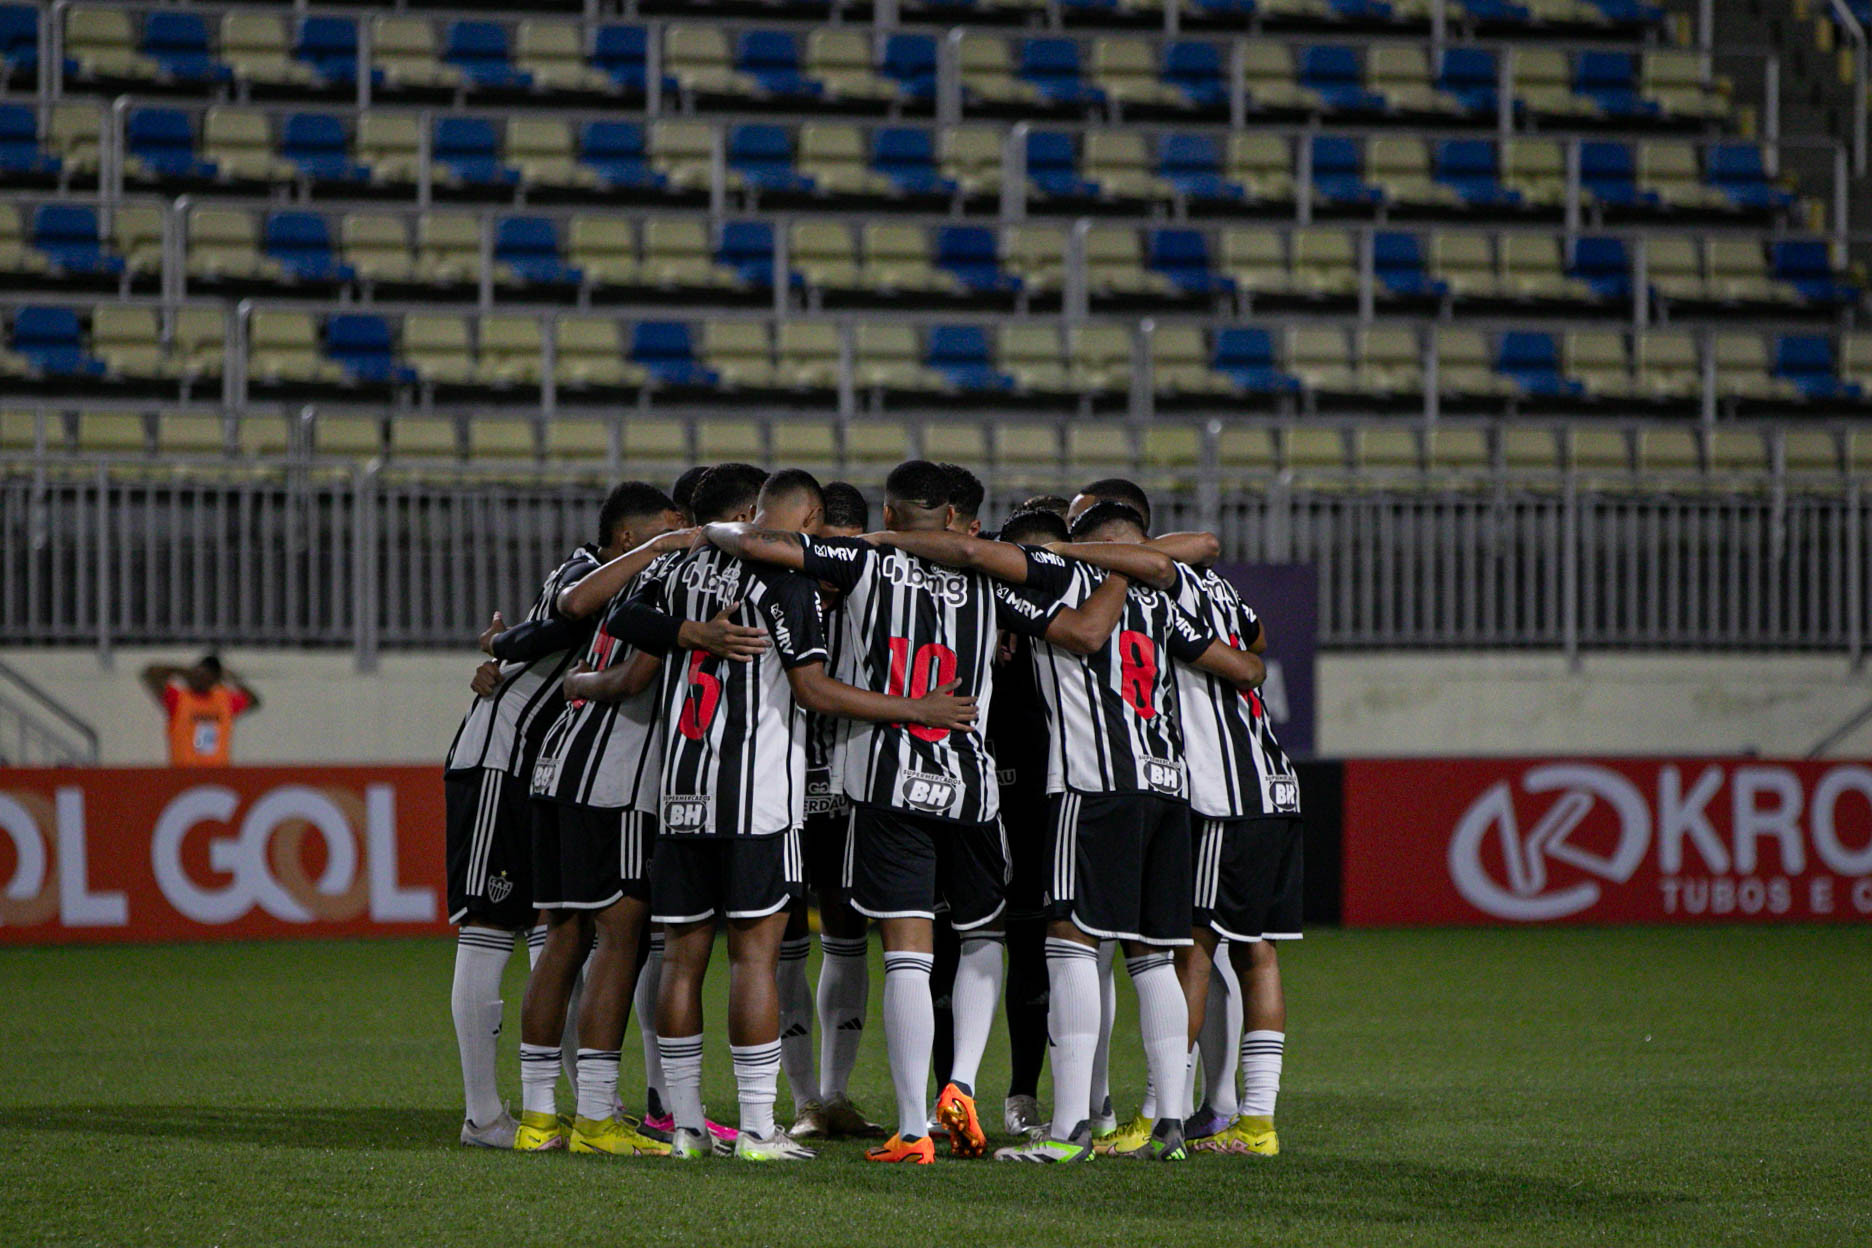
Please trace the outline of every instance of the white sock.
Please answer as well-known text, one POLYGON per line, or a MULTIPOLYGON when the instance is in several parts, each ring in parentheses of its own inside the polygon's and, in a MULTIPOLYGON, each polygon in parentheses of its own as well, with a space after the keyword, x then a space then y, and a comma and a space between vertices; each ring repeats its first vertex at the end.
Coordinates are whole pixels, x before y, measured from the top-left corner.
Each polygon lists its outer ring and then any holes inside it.
POLYGON ((840 938, 822 936, 820 942, 823 956, 816 1001, 820 1034, 819 1095, 829 1100, 844 1096, 862 1043, 868 1005, 868 937, 840 938))
POLYGON ((499 1118, 505 1109, 498 1094, 496 1076, 497 1040, 502 1028, 504 1010, 500 984, 516 939, 511 931, 464 925, 458 932, 451 996, 451 1007, 463 1077, 465 1114, 469 1121, 482 1126, 499 1118))
POLYGON ((1188 1006, 1169 953, 1154 953, 1127 959, 1126 965, 1138 997, 1141 1035, 1149 1072, 1157 1091, 1158 1104, 1152 1117, 1178 1117, 1185 1098, 1184 1076, 1188 1061, 1188 1006))
POLYGON ((536 966, 545 944, 549 928, 544 924, 538 924, 527 929, 526 936, 528 948, 529 970, 536 966))
POLYGON ((814 1068, 814 1056, 811 1029, 814 1004, 811 986, 807 977, 807 959, 810 949, 810 938, 782 941, 779 952, 777 979, 779 1002, 781 1059, 795 1108, 818 1099, 819 1093, 814 1068))
POLYGON ((634 996, 634 1011, 639 1027, 643 1050, 646 1088, 646 1115, 655 1116, 667 1112, 664 1079, 656 1033, 656 1011, 664 949, 664 938, 662 932, 653 932, 650 937, 649 952, 644 966, 640 972, 634 996))
POLYGON ((579 1049, 577 1053, 577 1117, 599 1121, 613 1116, 616 1107, 620 1054, 618 1050, 579 1049))
POLYGON ((930 982, 934 960, 933 954, 887 950, 884 955, 885 971, 883 1011, 887 1051, 898 1108, 899 1136, 906 1141, 928 1134, 928 1083, 933 1047, 934 1011, 930 982))
POLYGON ((1243 1022, 1243 998, 1240 986, 1227 953, 1227 945, 1219 947, 1213 966, 1204 1021, 1198 1037, 1204 1075, 1203 1100, 1215 1113, 1226 1119, 1234 1117, 1239 1111, 1240 1102, 1237 1087, 1238 1058, 1243 1022))
POLYGON ((1003 935, 997 932, 963 935, 952 995, 954 1039, 950 1078, 970 1095, 974 1094, 979 1068, 1001 1000, 1004 974, 1003 935))
POLYGON ((1098 1113, 1111 1095, 1109 1072, 1110 1066, 1110 1041, 1114 1024, 1116 994, 1113 965, 1117 942, 1102 941, 1096 949, 1100 1018, 1092 1069, 1089 1102, 1090 1113, 1098 1113))
POLYGON ((1241 1049, 1241 1064, 1244 1080, 1241 1111, 1244 1115, 1273 1119, 1280 1082, 1284 1052, 1284 1031, 1256 1030, 1244 1034, 1241 1049))
POLYGON ((523 1113, 557 1115, 556 1091, 560 1072, 560 1045, 533 1045, 522 1042, 520 1048, 523 1113))
POLYGON ((1158 1098, 1156 1082, 1147 1065, 1145 1088, 1139 1112, 1139 1116, 1147 1120, 1154 1121, 1158 1113, 1158 1098))
POLYGON ((1052 1120, 1052 1138, 1065 1141, 1080 1122, 1087 1121, 1094 1109, 1094 1059, 1099 1046, 1100 1004, 1098 954, 1093 948, 1065 939, 1050 937, 1045 941, 1049 984, 1048 1028, 1051 1045, 1049 1056, 1053 1074, 1054 1100, 1052 1120))
POLYGON ((700 1132, 705 1126, 701 1097, 701 1076, 703 1036, 699 1033, 693 1036, 674 1038, 659 1036, 658 1042, 665 1085, 668 1112, 672 1114, 676 1126, 700 1132))
POLYGON ((740 1110, 739 1129, 762 1139, 770 1138, 775 1131, 774 1111, 781 1058, 781 1044, 777 1039, 771 1043, 747 1046, 730 1045, 740 1110))

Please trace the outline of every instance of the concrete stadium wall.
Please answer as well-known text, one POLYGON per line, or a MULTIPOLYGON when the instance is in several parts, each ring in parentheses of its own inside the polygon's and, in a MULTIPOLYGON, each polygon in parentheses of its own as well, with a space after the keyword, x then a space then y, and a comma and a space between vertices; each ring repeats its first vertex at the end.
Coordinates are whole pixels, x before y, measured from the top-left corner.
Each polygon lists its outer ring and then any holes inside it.
MULTIPOLYGON (((1324 655, 1319 662, 1319 754, 1324 757, 1526 754, 1726 754, 1801 755, 1872 700, 1872 664, 1857 673, 1840 657, 1610 654, 1588 657, 1576 673, 1557 655, 1526 653, 1380 653, 1324 655)), ((478 657, 469 651, 385 654, 377 672, 362 676, 345 653, 236 649, 224 656, 262 695, 267 705, 236 728, 236 762, 418 762, 440 760, 470 696, 466 686, 478 657)), ((190 652, 120 649, 107 669, 90 650, 0 649, 0 656, 98 727, 105 762, 128 765, 162 761, 162 718, 136 678, 146 662, 187 662, 190 652)), ((1866 724, 1832 751, 1835 756, 1872 756, 1872 724, 1866 724)))

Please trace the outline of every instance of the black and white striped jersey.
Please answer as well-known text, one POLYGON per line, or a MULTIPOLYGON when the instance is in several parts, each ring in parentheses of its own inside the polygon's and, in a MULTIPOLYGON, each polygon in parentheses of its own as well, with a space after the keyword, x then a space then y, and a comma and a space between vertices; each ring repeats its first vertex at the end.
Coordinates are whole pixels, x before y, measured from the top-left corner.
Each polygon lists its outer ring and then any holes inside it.
POLYGON ((1011 640, 1011 655, 998 663, 994 699, 987 712, 987 739, 996 763, 1004 803, 1015 791, 1034 798, 1044 795, 1048 761, 1049 730, 1046 711, 1037 686, 1031 638, 1017 633, 1011 640))
MULTIPOLYGON (((836 716, 807 712, 807 791, 805 812, 807 816, 841 816, 849 809, 841 781, 842 757, 839 753, 845 721, 836 716)), ((830 602, 821 594, 821 620, 827 652, 826 670, 836 678, 848 681, 842 617, 835 595, 830 602)))
MULTIPOLYGON (((544 737, 532 775, 532 796, 607 809, 625 807, 654 813, 660 779, 661 743, 654 730, 659 704, 658 684, 654 683, 635 697, 613 702, 581 700, 566 703, 544 737)), ((599 614, 600 622, 583 654, 584 660, 593 670, 602 671, 624 662, 636 649, 620 640, 622 615, 632 600, 657 581, 678 556, 670 553, 661 555, 632 577, 599 614)))
MULTIPOLYGON (((1191 801, 1194 811, 1214 819, 1300 813, 1298 782, 1292 767, 1274 735, 1271 721, 1257 692, 1239 690, 1230 683, 1181 661, 1175 665, 1186 751, 1191 773, 1191 801)), ((1178 564, 1177 604, 1191 615, 1207 621, 1218 636, 1238 647, 1250 646, 1260 634, 1260 622, 1229 581, 1211 569, 1202 573, 1178 564)))
MULTIPOLYGON (((1142 793, 1187 800, 1188 786, 1183 739, 1179 724, 1172 660, 1194 660, 1216 639, 1209 624, 1182 611, 1167 593, 1132 583, 1116 628, 1100 649, 1085 657, 1039 640, 1033 646, 1036 677, 1049 724, 1048 792, 1142 793)), ((1079 607, 1104 578, 1103 571, 1041 551, 1053 561, 1035 563, 1046 572, 1035 585, 1043 594, 1057 593, 1067 606, 1079 607)))
MULTIPOLYGON (((522 780, 527 776, 546 731, 563 702, 560 686, 563 675, 575 657, 573 648, 554 652, 525 663, 504 663, 501 686, 489 697, 475 699, 460 725, 448 752, 445 771, 453 772, 484 768, 503 770, 522 780)), ((555 615, 558 595, 599 567, 598 548, 588 544, 578 548, 547 578, 525 621, 539 621, 555 615)))
POLYGON ((731 618, 741 625, 765 628, 773 644, 759 656, 745 663, 718 658, 704 651, 677 651, 665 661, 659 734, 665 746, 659 815, 664 834, 709 837, 777 834, 801 825, 804 817, 806 745, 805 715, 793 698, 786 670, 827 660, 816 586, 798 573, 743 562, 713 547, 682 553, 641 601, 680 620, 707 621, 732 604, 739 604, 731 618))
MULTIPOLYGON (((848 681, 857 687, 913 699, 951 682, 958 682, 956 693, 988 706, 992 697, 997 613, 991 579, 981 572, 958 570, 858 539, 804 537, 804 574, 841 589, 843 644, 849 648, 848 681)), ((957 732, 915 724, 844 720, 840 749, 845 794, 855 803, 896 808, 925 816, 975 824, 994 820, 1000 808, 994 761, 980 732, 957 732)))

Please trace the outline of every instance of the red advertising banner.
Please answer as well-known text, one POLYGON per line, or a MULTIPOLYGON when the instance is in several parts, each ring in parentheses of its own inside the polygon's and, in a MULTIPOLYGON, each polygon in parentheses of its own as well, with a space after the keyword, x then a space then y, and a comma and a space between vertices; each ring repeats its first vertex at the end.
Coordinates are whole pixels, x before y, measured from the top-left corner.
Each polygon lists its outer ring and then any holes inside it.
POLYGON ((439 768, 431 767, 238 767, 219 769, 0 769, 0 945, 127 942, 412 933, 446 930, 443 785, 439 768))
POLYGON ((1865 763, 1711 759, 1427 759, 1349 761, 1344 765, 1343 918, 1347 925, 1776 921, 1872 922, 1872 766, 1865 763))

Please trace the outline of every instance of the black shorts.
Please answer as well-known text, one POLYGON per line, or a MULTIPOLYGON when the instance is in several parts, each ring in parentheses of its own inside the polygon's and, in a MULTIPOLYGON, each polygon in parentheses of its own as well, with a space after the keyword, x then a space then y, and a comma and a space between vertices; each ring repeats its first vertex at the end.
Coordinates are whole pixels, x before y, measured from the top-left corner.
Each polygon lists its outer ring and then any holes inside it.
POLYGON ((599 910, 625 897, 649 899, 649 865, 653 857, 655 821, 652 817, 623 808, 598 808, 535 797, 531 800, 535 904, 541 909, 599 910))
POLYGON ((1197 925, 1209 927, 1225 939, 1236 941, 1299 939, 1302 935, 1303 821, 1294 815, 1279 815, 1230 820, 1201 818, 1194 841, 1193 856, 1197 925))
POLYGON ((1008 873, 1006 848, 999 822, 963 823, 918 815, 893 808, 855 805, 851 818, 851 844, 846 881, 853 909, 873 919, 916 917, 933 919, 939 907, 947 910, 951 925, 959 932, 981 927, 1003 913, 1008 873))
POLYGON ((1046 890, 1051 836, 1048 799, 1045 793, 1025 785, 1004 785, 1000 787, 1001 820, 1009 855, 1009 880, 1007 890, 1007 914, 1010 919, 1030 919, 1042 917, 1046 911, 1046 890))
POLYGON ((1085 933, 1104 939, 1125 939, 1158 946, 1190 945, 1193 908, 1189 808, 1186 803, 1150 794, 1082 794, 1070 791, 1050 796, 1054 816, 1047 893, 1049 918, 1069 919, 1085 933))
POLYGON ((844 879, 850 816, 848 806, 835 815, 808 815, 803 830, 804 882, 822 903, 845 901, 847 897, 844 879))
POLYGON ((695 923, 718 915, 735 919, 758 918, 779 912, 804 894, 801 831, 797 828, 777 834, 757 836, 705 837, 666 834, 659 839, 651 870, 651 920, 664 924, 695 923))
POLYGON ((511 930, 531 926, 534 910, 526 783, 496 768, 479 768, 445 775, 445 849, 450 922, 461 924, 478 923, 511 930))

